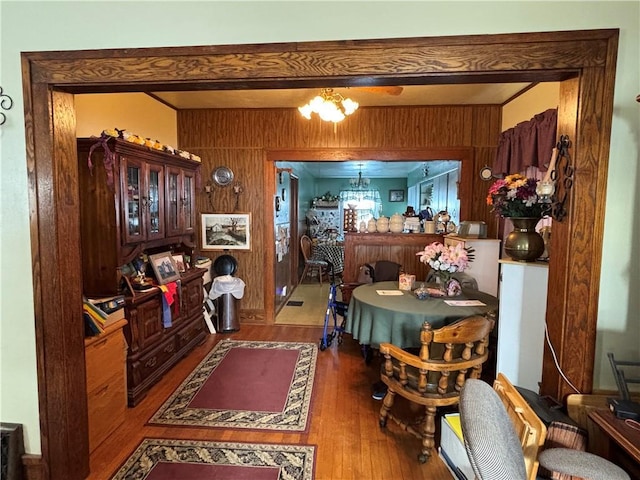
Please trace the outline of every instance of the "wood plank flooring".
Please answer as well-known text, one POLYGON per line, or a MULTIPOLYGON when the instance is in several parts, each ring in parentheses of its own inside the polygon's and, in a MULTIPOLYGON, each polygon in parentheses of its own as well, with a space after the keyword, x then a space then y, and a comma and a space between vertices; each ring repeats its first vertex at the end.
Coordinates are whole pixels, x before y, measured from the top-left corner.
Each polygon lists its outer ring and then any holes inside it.
POLYGON ((316 480, 384 479, 405 480, 449 480, 454 478, 436 454, 424 466, 417 461, 420 444, 418 439, 402 431, 391 421, 385 431, 378 427, 378 412, 382 402, 371 399, 372 385, 379 377, 379 364, 375 361, 368 367, 363 360, 358 343, 347 334, 339 347, 335 342, 328 350, 319 351, 308 433, 276 433, 234 430, 153 426, 146 425, 147 420, 211 349, 221 339, 319 342, 323 330, 318 327, 290 326, 263 326, 243 325, 238 333, 211 335, 187 357, 177 364, 149 393, 137 407, 128 409, 125 423, 100 445, 90 457, 91 473, 88 480, 108 480, 145 437, 158 438, 316 445, 316 480))

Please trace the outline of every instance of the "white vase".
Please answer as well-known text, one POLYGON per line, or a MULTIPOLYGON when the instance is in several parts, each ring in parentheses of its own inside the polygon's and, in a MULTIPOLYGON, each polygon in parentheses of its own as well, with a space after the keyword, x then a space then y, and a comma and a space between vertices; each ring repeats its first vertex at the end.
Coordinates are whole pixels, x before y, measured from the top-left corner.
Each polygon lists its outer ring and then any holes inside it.
POLYGON ((389 222, 389 228, 392 233, 400 233, 403 231, 404 227, 404 220, 403 216, 397 213, 393 215, 392 215, 389 222))
POLYGON ((384 233, 388 232, 389 228, 389 220, 388 218, 384 216, 380 216, 377 221, 376 224, 376 228, 378 232, 384 233))

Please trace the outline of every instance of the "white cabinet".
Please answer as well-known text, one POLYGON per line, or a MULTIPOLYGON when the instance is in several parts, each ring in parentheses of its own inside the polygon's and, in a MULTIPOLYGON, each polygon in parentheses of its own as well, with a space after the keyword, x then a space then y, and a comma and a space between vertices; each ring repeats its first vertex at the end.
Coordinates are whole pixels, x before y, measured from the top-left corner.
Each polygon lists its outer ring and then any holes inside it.
POLYGON ((498 337, 496 372, 504 374, 515 385, 538 392, 542 374, 548 277, 548 264, 535 262, 527 263, 504 259, 499 261, 501 273, 499 304, 498 337))
POLYGON ((500 255, 500 239, 485 239, 465 238, 453 236, 444 236, 444 243, 448 246, 462 243, 465 248, 471 247, 475 250, 474 255, 474 259, 465 271, 469 275, 474 277, 477 282, 479 290, 494 296, 498 297, 498 282, 499 266, 498 262, 500 255))

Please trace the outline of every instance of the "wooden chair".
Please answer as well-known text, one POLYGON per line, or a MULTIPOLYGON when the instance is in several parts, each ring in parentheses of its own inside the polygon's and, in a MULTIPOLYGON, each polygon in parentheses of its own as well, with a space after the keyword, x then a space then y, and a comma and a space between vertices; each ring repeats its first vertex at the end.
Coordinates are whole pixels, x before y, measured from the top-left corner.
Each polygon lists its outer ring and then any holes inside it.
POLYGON ((459 401, 460 391, 467 378, 480 378, 483 363, 487 360, 489 335, 496 321, 490 316, 473 315, 433 331, 428 321, 423 324, 420 334, 421 347, 418 355, 414 355, 394 345, 386 343, 380 344, 380 352, 384 359, 381 379, 388 387, 380 410, 379 425, 384 428, 389 417, 406 430, 422 440, 422 448, 418 458, 421 463, 426 463, 433 451, 436 426, 435 416, 438 407, 456 405, 459 401), (390 412, 397 394, 413 403, 425 406, 425 417, 417 427, 390 412))
POLYGON ((312 252, 312 240, 307 235, 303 235, 300 240, 301 251, 304 258, 304 269, 302 275, 303 280, 307 275, 317 273, 319 278, 320 283, 322 286, 322 278, 324 275, 328 275, 328 264, 325 260, 313 257, 312 252))
POLYGON ((398 280, 403 266, 395 262, 386 260, 380 260, 375 262, 364 264, 359 267, 357 281, 349 283, 342 283, 340 287, 342 295, 342 302, 349 304, 353 290, 362 284, 398 280))

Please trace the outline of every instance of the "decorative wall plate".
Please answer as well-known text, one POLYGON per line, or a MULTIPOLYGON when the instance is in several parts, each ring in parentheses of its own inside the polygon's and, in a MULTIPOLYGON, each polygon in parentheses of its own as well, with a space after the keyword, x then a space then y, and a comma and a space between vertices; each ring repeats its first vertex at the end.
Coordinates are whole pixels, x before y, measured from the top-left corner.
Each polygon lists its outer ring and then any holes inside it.
POLYGON ((489 166, 485 166, 479 171, 480 177, 484 180, 489 180, 492 178, 493 174, 492 170, 489 166))
POLYGON ((229 168, 225 166, 219 167, 212 173, 212 178, 215 183, 221 186, 226 186, 230 184, 234 179, 234 175, 233 171, 229 168))

